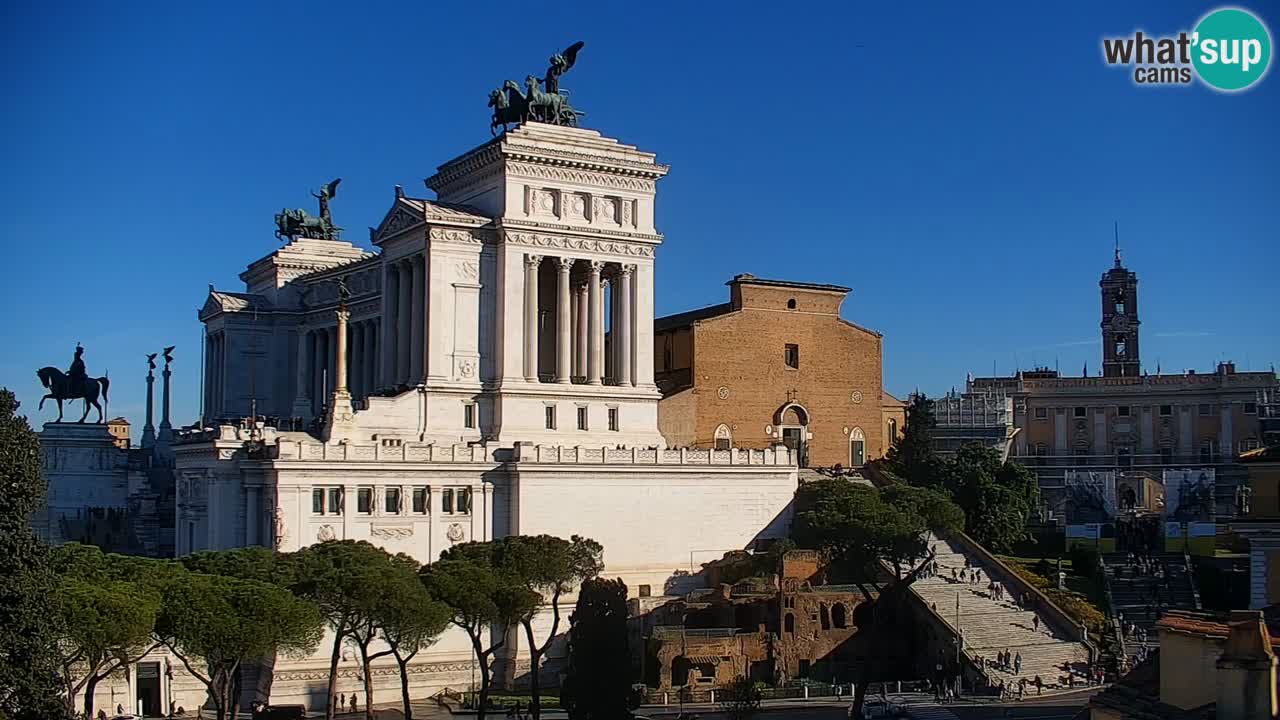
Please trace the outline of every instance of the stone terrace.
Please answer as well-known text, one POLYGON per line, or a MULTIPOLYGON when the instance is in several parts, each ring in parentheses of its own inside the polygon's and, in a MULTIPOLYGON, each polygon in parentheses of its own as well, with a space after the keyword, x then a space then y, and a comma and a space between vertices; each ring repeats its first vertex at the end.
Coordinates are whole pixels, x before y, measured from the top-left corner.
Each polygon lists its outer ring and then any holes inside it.
MULTIPOLYGON (((1042 619, 1038 631, 1033 624, 1034 612, 1022 609, 1009 600, 996 601, 986 589, 989 582, 985 572, 979 586, 951 580, 951 571, 965 568, 966 555, 944 539, 934 538, 930 541, 936 549, 939 568, 937 576, 914 582, 912 588, 924 601, 935 606, 938 613, 954 631, 956 623, 956 597, 960 598, 959 624, 965 638, 966 648, 970 655, 984 657, 993 663, 998 652, 1021 653, 1022 667, 1020 675, 989 666, 986 673, 993 683, 1003 679, 1006 685, 1016 685, 1019 678, 1024 677, 1030 682, 1037 674, 1047 686, 1057 686, 1067 663, 1080 670, 1085 668, 1089 658, 1086 646, 1074 640, 1056 637, 1042 619)), ((976 558, 969 558, 981 570, 976 558)))

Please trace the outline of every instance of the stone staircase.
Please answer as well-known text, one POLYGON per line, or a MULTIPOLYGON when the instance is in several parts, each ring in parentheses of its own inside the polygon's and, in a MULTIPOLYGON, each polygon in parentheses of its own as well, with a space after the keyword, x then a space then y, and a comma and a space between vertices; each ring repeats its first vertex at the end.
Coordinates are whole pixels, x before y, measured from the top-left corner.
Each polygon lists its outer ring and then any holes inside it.
POLYGON ((946 540, 932 537, 929 542, 934 547, 939 568, 937 575, 913 583, 912 590, 937 612, 954 631, 958 625, 965 639, 965 648, 971 656, 981 656, 994 663, 998 652, 1020 653, 1022 660, 1021 672, 1017 674, 988 665, 986 674, 994 684, 1003 679, 1006 686, 1016 685, 1020 677, 1030 682, 1038 674, 1046 688, 1059 686, 1068 665, 1081 674, 1087 669, 1089 650, 1082 642, 1055 635, 1046 625, 1043 616, 1037 630, 1033 620, 1037 613, 1019 608, 1012 600, 1008 590, 1004 601, 995 600, 987 590, 989 578, 976 557, 969 559, 972 566, 984 570, 981 583, 976 585, 952 580, 951 571, 965 568, 966 555, 946 540))
MULTIPOLYGON (((1147 648, 1152 649, 1158 648, 1158 635, 1153 626, 1162 613, 1158 608, 1194 610, 1199 609, 1192 577, 1187 571, 1182 554, 1158 554, 1153 557, 1168 569, 1168 583, 1151 575, 1137 576, 1133 567, 1129 565, 1126 553, 1111 553, 1102 555, 1111 592, 1112 612, 1117 616, 1122 613, 1125 620, 1147 631, 1147 648)), ((1134 636, 1126 639, 1126 654, 1135 655, 1140 645, 1134 636)))

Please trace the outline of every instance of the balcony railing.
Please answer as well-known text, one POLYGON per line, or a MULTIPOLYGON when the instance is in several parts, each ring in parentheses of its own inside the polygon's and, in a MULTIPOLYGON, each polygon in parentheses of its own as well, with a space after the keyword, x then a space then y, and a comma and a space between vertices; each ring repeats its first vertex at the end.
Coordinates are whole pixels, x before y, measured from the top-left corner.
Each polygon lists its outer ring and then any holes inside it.
POLYGON ((1216 452, 1206 453, 1164 455, 1156 454, 1048 455, 1029 454, 1013 455, 1009 458, 1029 467, 1103 467, 1129 469, 1143 469, 1169 467, 1208 466, 1232 463, 1235 456, 1216 452))

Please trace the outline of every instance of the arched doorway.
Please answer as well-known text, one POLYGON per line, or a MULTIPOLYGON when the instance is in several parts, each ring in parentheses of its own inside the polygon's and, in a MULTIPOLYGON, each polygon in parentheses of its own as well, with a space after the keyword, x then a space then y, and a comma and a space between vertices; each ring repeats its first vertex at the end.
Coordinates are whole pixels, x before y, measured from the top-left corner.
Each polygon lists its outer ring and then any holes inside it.
POLYGON ((797 402, 788 402, 776 412, 774 420, 778 430, 778 436, 786 447, 796 452, 797 464, 801 467, 807 467, 807 452, 808 426, 810 422, 810 416, 807 410, 797 402))
POLYGON ((849 463, 851 468, 859 468, 866 464, 866 448, 865 437, 862 429, 856 426, 850 433, 850 448, 849 463))
POLYGON ((714 436, 714 448, 718 450, 727 450, 732 448, 732 432, 730 427, 726 424, 721 424, 715 429, 714 436))

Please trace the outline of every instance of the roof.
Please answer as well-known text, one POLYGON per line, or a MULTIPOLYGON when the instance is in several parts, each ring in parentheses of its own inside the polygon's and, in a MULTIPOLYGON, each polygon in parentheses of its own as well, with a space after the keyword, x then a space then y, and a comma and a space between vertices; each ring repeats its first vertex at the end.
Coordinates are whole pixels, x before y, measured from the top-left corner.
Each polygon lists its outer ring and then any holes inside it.
POLYGON ((447 221, 459 221, 480 224, 489 223, 490 219, 482 214, 480 210, 468 205, 455 203, 449 203, 433 200, 405 197, 405 201, 424 213, 426 220, 447 221))
POLYGON ((111 425, 130 425, 127 419, 121 416, 108 420, 106 424, 111 425))
POLYGON ((882 394, 881 401, 882 407, 905 407, 906 403, 886 391, 882 391, 881 396, 882 394))
POLYGON ((736 276, 725 285, 741 284, 792 288, 831 292, 848 293, 852 288, 830 284, 812 283, 771 279, 758 278, 748 273, 743 273, 736 276))
MULTIPOLYGON (((1230 633, 1230 626, 1225 616, 1211 613, 1171 610, 1155 624, 1157 628, 1181 633, 1198 635, 1218 639, 1226 640, 1230 633)), ((1280 634, 1274 626, 1270 631, 1270 640, 1272 648, 1280 647, 1280 634)), ((1272 615, 1268 617, 1270 621, 1274 616, 1274 610, 1272 615)))
POLYGON ((211 287, 209 291, 209 298, 201 312, 202 317, 209 311, 216 309, 226 312, 261 311, 269 311, 273 309, 273 304, 265 296, 257 294, 217 291, 211 287))
POLYGON ((690 325, 698 321, 727 314, 733 311, 730 302, 714 305, 654 319, 654 332, 660 332, 690 325))

